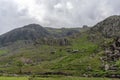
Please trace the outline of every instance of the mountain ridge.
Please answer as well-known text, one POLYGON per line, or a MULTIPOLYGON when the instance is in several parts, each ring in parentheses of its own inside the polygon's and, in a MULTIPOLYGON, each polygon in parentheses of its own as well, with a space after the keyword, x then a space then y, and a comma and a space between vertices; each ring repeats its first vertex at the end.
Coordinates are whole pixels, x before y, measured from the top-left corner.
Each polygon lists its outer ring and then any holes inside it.
POLYGON ((120 16, 118 15, 115 15, 111 16, 107 18, 102 21, 101 21, 91 28, 92 33, 100 32, 104 37, 115 37, 120 36, 120 31, 119 33, 120 29, 120 16))
POLYGON ((60 28, 62 29, 50 28, 44 27, 38 24, 30 24, 28 25, 22 26, 24 27, 17 28, 6 33, 0 36, 0 45, 7 46, 7 44, 11 44, 19 40, 30 40, 34 41, 38 39, 45 38, 55 38, 53 37, 58 38, 62 38, 68 36, 70 36, 76 34, 80 32, 78 27, 76 30, 76 28, 72 29, 73 28, 60 28))
POLYGON ((4 44, 9 43, 16 42, 14 41, 21 40, 34 40, 38 38, 46 37, 50 35, 50 33, 45 29, 41 26, 36 24, 30 24, 28 25, 27 25, 23 27, 15 29, 4 34, 0 36, 0 44, 4 45, 4 44))

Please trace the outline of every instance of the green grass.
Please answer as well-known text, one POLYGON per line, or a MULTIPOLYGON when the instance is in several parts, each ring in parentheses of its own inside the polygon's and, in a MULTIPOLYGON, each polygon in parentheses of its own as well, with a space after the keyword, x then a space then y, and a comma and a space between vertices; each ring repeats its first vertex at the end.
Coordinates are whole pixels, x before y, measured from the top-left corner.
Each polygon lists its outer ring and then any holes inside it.
MULTIPOLYGON (((34 80, 118 80, 120 79, 115 79, 101 78, 90 78, 76 77, 46 77, 48 78, 42 77, 41 78, 39 77, 31 79, 34 80)), ((29 80, 29 78, 27 77, 0 77, 0 80, 29 80)))
POLYGON ((82 36, 77 38, 73 40, 73 44, 72 45, 73 49, 77 49, 82 51, 91 53, 95 51, 98 47, 99 46, 93 43, 94 42, 89 41, 88 36, 89 35, 83 34, 82 36))
MULTIPOLYGON (((53 66, 49 66, 49 70, 51 68, 53 70, 63 72, 71 73, 75 75, 83 75, 85 73, 89 73, 87 69, 88 66, 90 65, 92 67, 93 71, 90 71, 94 73, 94 71, 99 71, 99 66, 101 66, 101 63, 99 59, 99 55, 95 53, 97 52, 96 51, 98 47, 98 46, 87 39, 87 35, 83 35, 79 38, 75 39, 73 39, 72 44, 71 46, 68 46, 74 50, 79 50, 80 52, 73 54, 75 53, 69 53, 64 56, 61 57, 51 61, 52 62, 47 63, 50 65, 51 65, 53 66), (96 56, 93 58, 89 57, 93 54, 96 56)), ((62 54, 66 54, 64 52, 64 50, 62 54)))
POLYGON ((28 77, 0 77, 0 80, 28 80, 28 77))
POLYGON ((71 39, 70 37, 71 45, 67 46, 58 46, 40 45, 34 46, 30 46, 30 48, 23 48, 18 50, 18 52, 12 53, 12 54, 2 58, 1 59, 0 65, 2 62, 3 66, 7 64, 9 63, 7 62, 11 62, 9 66, 7 67, 2 67, 1 65, 0 71, 13 73, 17 73, 19 70, 16 65, 17 61, 20 61, 22 59, 28 59, 32 60, 35 64, 33 65, 29 64, 22 67, 23 72, 43 73, 48 72, 64 72, 70 74, 68 73, 79 76, 83 76, 84 73, 90 73, 87 69, 89 65, 90 65, 93 70, 90 72, 93 73, 97 71, 100 71, 99 66, 100 68, 101 62, 100 64, 99 55, 94 53, 96 53, 97 48, 98 50, 98 45, 88 40, 88 35, 84 34, 79 37, 71 39), (77 53, 67 52, 67 49, 70 48, 72 52, 72 50, 79 50, 79 52, 77 53), (94 58, 89 57, 93 54, 95 54, 94 58), (52 51, 56 51, 56 53, 52 54, 50 52, 52 51), (63 49, 62 50, 62 51, 59 50, 63 49))
POLYGON ((2 55, 7 52, 4 50, 0 50, 0 55, 2 55))
POLYGON ((86 78, 74 77, 67 77, 63 78, 39 78, 35 80, 116 80, 118 79, 114 79, 102 78, 86 78))

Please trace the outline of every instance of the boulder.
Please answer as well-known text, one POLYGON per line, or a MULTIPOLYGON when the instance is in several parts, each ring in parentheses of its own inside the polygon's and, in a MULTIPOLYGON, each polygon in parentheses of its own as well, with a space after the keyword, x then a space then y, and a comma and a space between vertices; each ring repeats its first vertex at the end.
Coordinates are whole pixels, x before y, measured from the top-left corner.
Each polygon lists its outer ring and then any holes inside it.
POLYGON ((72 53, 78 53, 80 51, 78 50, 73 50, 72 53))
POLYGON ((106 64, 104 65, 105 71, 108 71, 110 67, 109 68, 109 64, 106 64))

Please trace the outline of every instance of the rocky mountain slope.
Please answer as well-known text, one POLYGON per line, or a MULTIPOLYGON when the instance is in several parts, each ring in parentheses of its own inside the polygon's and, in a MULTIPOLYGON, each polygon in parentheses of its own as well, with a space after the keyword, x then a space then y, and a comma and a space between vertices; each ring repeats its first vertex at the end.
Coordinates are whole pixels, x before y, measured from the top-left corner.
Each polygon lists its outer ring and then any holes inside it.
POLYGON ((114 15, 115 16, 111 16, 100 22, 91 28, 92 33, 97 33, 98 32, 102 34, 102 36, 107 37, 111 37, 120 36, 120 16, 114 15))
MULTIPOLYGON (((78 29, 66 29, 62 28, 62 29, 47 28, 43 28, 39 26, 42 31, 40 31, 41 32, 45 34, 45 35, 41 38, 43 39, 35 40, 34 44, 29 44, 24 47, 21 47, 17 48, 18 44, 11 46, 13 45, 6 46, 6 48, 1 48, 0 51, 0 73, 2 74, 6 73, 15 74, 27 74, 48 75, 71 75, 89 77, 120 77, 120 39, 119 37, 120 29, 119 25, 120 21, 120 17, 118 16, 111 16, 97 24, 93 27, 89 29, 86 29, 82 31, 78 29), (49 37, 47 38, 43 38, 44 37, 49 37), (9 48, 13 48, 14 49, 9 49, 9 48)), ((31 28, 29 29, 35 30, 34 27, 27 26, 22 28, 18 29, 18 33, 21 29, 31 28)), ((5 36, 10 35, 11 33, 10 31, 10 34, 6 33, 6 35, 4 34, 2 39, 6 39, 5 36)), ((41 35, 36 37, 38 38, 39 37, 40 38, 42 34, 40 33, 39 32, 38 28, 37 27, 38 33, 41 35)), ((10 38, 14 37, 13 34, 12 34, 10 38)), ((15 36, 18 40, 22 38, 18 38, 15 36)), ((31 40, 36 38, 32 37, 31 40)), ((19 45, 23 45, 20 42, 19 45)), ((35 34, 34 36, 38 35, 39 34, 35 34)), ((32 35, 27 35, 28 37, 32 35)), ((26 30, 25 33, 27 33, 26 30)), ((25 34, 23 35, 22 33, 23 37, 25 34)))
POLYGON ((23 41, 34 41, 38 39, 49 38, 60 38, 73 35, 79 33, 80 33, 79 28, 77 29, 68 29, 70 28, 66 29, 68 28, 64 29, 66 28, 62 29, 48 28, 46 28, 41 26, 37 24, 31 24, 27 25, 23 27, 15 29, 11 31, 0 36, 0 46, 5 46, 10 45, 15 42, 18 41, 22 40, 23 41))
POLYGON ((7 33, 0 36, 0 45, 3 45, 12 43, 19 40, 34 40, 40 38, 46 37, 50 36, 50 33, 45 29, 41 26, 36 24, 29 24, 31 25, 27 25, 21 28, 18 28, 11 31, 7 33))

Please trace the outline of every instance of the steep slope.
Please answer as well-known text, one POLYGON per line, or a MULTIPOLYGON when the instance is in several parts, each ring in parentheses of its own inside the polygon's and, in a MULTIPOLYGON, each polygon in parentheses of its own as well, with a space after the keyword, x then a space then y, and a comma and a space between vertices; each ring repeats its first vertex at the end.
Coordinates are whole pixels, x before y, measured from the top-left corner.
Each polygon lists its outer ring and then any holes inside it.
POLYGON ((34 40, 40 38, 46 37, 50 36, 50 33, 45 29, 41 26, 37 24, 29 24, 31 25, 27 25, 21 28, 15 29, 7 33, 2 35, 1 37, 0 35, 0 45, 4 45, 7 44, 12 43, 19 40, 34 40))
POLYGON ((91 32, 97 34, 95 33, 99 33, 98 32, 102 34, 102 36, 107 37, 111 37, 120 36, 120 16, 114 15, 115 16, 111 16, 100 22, 93 27, 91 28, 91 32))
POLYGON ((77 34, 81 33, 80 32, 80 28, 59 28, 61 29, 51 28, 43 27, 38 24, 30 24, 28 25, 27 25, 23 27, 15 29, 11 31, 0 36, 0 46, 6 46, 12 44, 17 41, 32 41, 43 38, 61 38, 74 35, 77 34))

